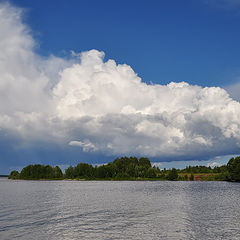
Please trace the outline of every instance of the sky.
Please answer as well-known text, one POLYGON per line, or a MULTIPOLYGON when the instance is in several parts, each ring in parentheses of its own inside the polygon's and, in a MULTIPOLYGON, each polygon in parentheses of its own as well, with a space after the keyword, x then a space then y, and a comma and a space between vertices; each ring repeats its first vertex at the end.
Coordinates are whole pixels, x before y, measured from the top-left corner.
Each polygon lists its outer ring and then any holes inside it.
POLYGON ((112 161, 115 157, 128 156, 148 156, 153 163, 161 168, 182 167, 189 165, 207 165, 213 166, 225 164, 230 157, 240 154, 240 47, 240 0, 197 0, 139 1, 82 0, 56 1, 18 0, 0 1, 0 174, 5 174, 14 169, 20 170, 24 166, 35 163, 66 166, 80 162, 100 164, 112 161))

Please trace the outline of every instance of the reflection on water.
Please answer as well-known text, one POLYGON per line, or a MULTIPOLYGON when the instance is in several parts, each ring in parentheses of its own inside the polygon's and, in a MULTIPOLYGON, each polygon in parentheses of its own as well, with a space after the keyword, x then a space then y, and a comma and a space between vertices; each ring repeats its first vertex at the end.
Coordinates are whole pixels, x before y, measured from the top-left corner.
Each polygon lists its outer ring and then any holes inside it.
POLYGON ((223 182, 170 182, 166 181, 154 182, 139 182, 129 181, 123 182, 107 181, 15 181, 0 178, 0 240, 17 239, 64 239, 132 239, 136 240, 141 239, 225 239, 240 239, 240 208, 239 204, 240 194, 240 184, 223 182))

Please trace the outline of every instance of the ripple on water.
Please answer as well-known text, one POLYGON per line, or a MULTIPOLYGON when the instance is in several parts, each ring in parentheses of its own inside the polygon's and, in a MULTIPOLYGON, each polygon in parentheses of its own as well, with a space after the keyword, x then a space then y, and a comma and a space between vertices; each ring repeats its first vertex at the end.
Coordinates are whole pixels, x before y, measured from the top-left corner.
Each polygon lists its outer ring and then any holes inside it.
POLYGON ((240 184, 221 182, 170 182, 166 181, 152 182, 135 182, 87 181, 83 182, 73 181, 13 181, 4 179, 0 181, 0 239, 32 239, 36 240, 45 239, 136 239, 163 239, 240 239, 240 208, 239 203, 240 191, 240 184))

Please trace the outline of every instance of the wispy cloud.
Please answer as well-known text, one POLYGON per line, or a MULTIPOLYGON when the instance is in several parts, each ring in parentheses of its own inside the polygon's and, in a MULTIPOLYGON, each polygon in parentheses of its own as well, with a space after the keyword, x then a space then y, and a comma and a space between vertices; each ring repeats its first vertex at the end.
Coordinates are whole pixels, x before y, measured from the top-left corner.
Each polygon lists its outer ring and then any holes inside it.
POLYGON ((70 141, 69 144, 71 146, 77 146, 82 148, 84 152, 95 151, 99 150, 98 149, 95 145, 88 140, 83 140, 85 141, 70 141))

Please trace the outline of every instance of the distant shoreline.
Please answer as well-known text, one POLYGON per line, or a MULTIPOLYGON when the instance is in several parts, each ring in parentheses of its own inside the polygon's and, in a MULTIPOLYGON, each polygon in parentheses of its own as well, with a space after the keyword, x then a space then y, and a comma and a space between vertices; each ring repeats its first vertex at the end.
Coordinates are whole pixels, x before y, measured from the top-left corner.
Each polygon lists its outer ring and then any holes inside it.
POLYGON ((117 158, 112 162, 99 166, 95 166, 85 163, 80 163, 75 166, 70 165, 63 173, 59 166, 41 165, 39 164, 29 165, 25 167, 19 172, 15 170, 11 172, 8 178, 11 179, 36 180, 67 180, 90 181, 164 181, 168 180, 173 181, 225 181, 240 182, 240 157, 231 158, 227 164, 228 165, 216 166, 213 168, 205 166, 188 166, 184 169, 178 169, 174 168, 170 169, 160 169, 156 166, 152 166, 150 160, 145 157, 140 158, 134 157, 120 157, 122 158, 117 158))
MULTIPOLYGON (((225 180, 218 180, 214 179, 214 174, 207 178, 200 178, 198 174, 195 174, 193 180, 186 179, 181 179, 171 180, 159 178, 96 178, 94 179, 86 178, 46 178, 37 179, 31 178, 27 179, 17 178, 14 179, 10 178, 9 179, 13 180, 17 180, 36 181, 100 181, 98 182, 103 181, 192 181, 227 181, 225 180)), ((203 175, 202 173, 201 175, 203 175)))

